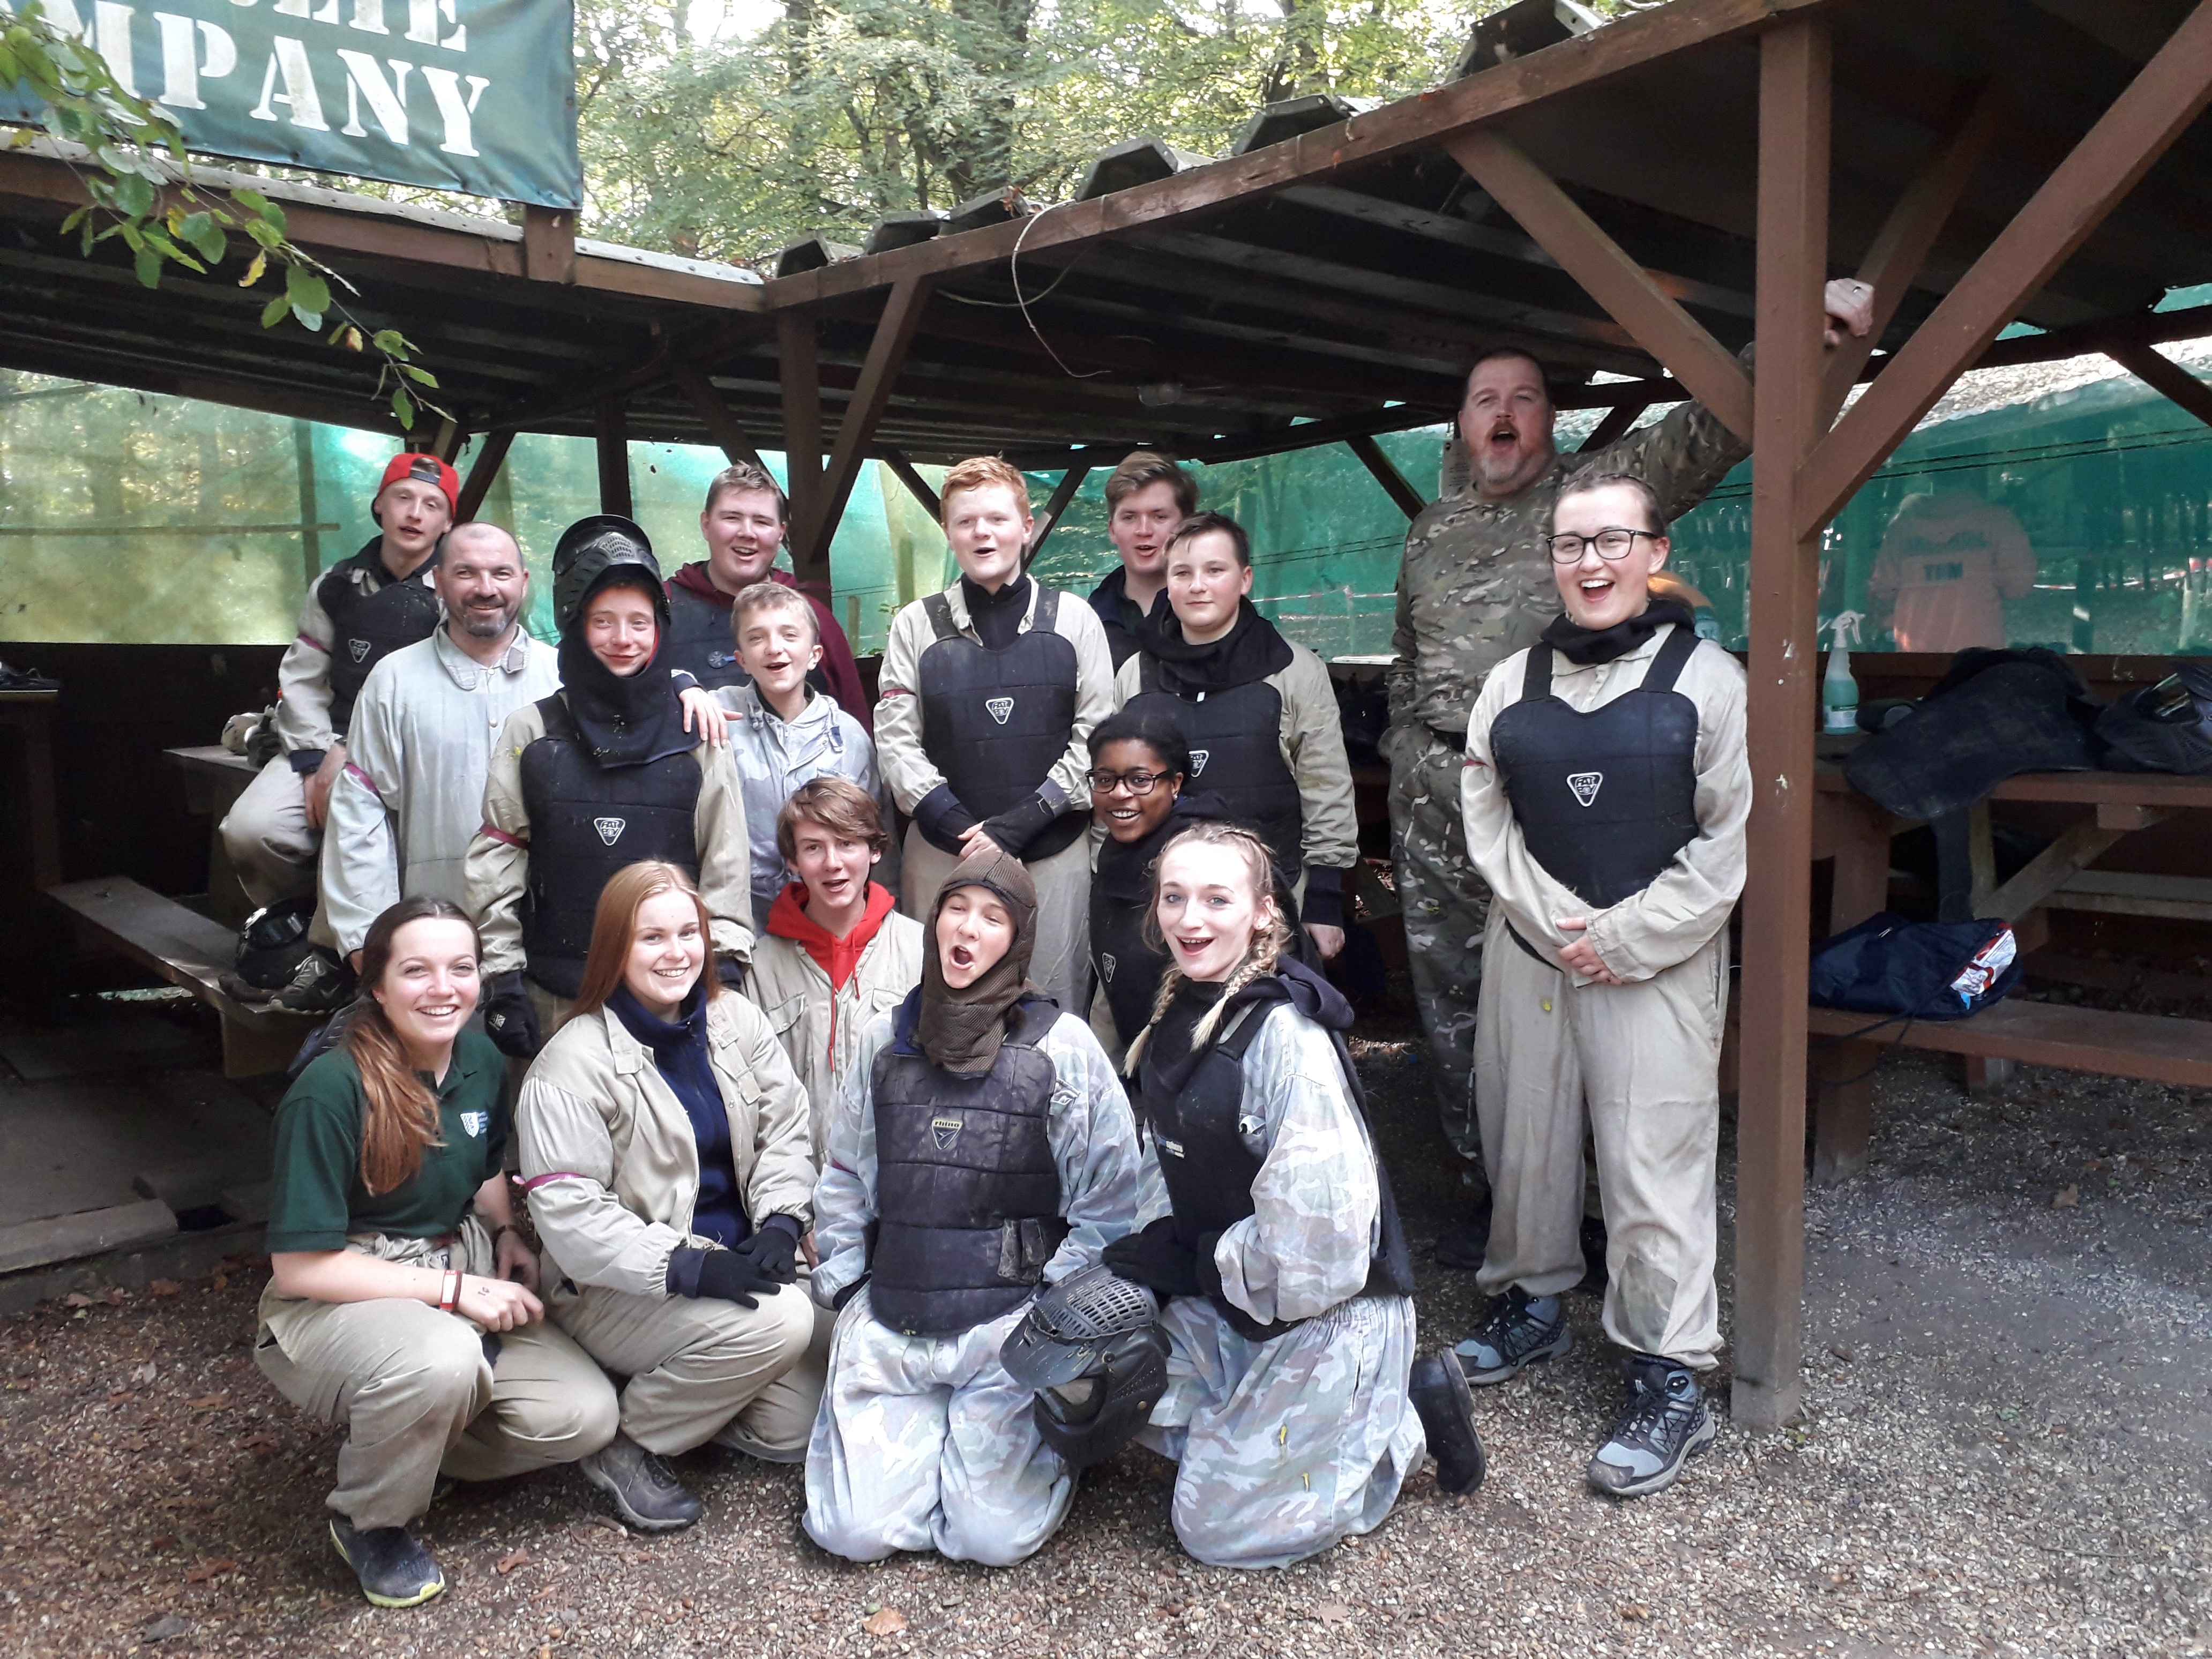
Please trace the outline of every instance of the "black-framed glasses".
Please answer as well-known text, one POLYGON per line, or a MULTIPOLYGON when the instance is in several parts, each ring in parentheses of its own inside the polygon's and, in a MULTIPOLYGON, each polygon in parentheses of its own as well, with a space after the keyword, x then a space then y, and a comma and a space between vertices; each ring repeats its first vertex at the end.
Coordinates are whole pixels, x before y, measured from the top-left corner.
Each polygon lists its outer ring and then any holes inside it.
POLYGON ((1139 769, 1121 773, 1098 768, 1088 773, 1086 779, 1094 795, 1108 795, 1124 787, 1132 796, 1140 797, 1149 795, 1156 786, 1179 774, 1154 772, 1139 769))
POLYGON ((1564 532, 1552 537, 1549 545, 1553 562, 1565 566, 1580 562, 1587 548, 1595 547, 1601 558, 1614 562, 1627 556, 1638 537, 1656 540, 1661 538, 1660 533, 1617 526, 1608 526, 1589 537, 1564 532))

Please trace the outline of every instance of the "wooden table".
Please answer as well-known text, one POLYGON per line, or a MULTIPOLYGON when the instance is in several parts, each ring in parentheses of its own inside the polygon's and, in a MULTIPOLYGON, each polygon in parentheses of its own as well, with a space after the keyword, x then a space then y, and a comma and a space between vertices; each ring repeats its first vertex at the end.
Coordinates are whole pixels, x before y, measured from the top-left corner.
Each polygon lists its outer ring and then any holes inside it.
POLYGON ((0 690, 0 725, 21 733, 21 793, 28 818, 33 885, 40 889, 52 888, 62 879, 53 762, 52 718, 60 694, 58 690, 0 690))
POLYGON ((234 927, 240 926, 253 907, 236 874, 220 833, 220 826, 232 805, 260 770, 244 757, 217 744, 171 748, 161 751, 182 772, 188 810, 210 818, 207 911, 214 920, 234 927))

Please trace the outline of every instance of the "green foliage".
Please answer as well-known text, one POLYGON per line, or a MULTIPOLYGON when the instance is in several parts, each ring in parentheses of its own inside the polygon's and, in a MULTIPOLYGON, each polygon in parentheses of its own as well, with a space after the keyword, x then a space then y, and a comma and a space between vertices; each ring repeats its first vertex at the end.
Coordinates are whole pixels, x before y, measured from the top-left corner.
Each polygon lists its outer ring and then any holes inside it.
POLYGON ((580 0, 578 40, 582 143, 597 234, 703 258, 759 258, 817 230, 851 241, 890 210, 947 207, 1008 185, 1044 200, 1067 198, 1098 149, 1145 134, 1201 154, 1224 154, 1246 118, 1266 102, 1313 91, 1387 99, 1435 84, 1446 72, 1474 18, 1499 0, 1090 0, 1077 7, 1044 0, 784 0, 782 18, 752 38, 694 42, 678 27, 677 14, 646 0, 580 0))
MULTIPOLYGON (((257 286, 272 260, 283 268, 283 289, 262 310, 262 327, 275 328, 289 319, 318 333, 333 310, 344 322, 332 343, 360 352, 364 337, 348 309, 333 296, 332 283, 353 294, 352 284, 291 242, 283 209, 251 187, 219 191, 195 184, 181 131, 166 112, 124 88, 91 44, 51 22, 39 0, 26 0, 12 14, 0 9, 0 85, 13 87, 41 106, 47 132, 89 153, 91 167, 77 168, 89 202, 64 220, 63 234, 76 234, 83 254, 113 238, 131 252, 139 283, 155 289, 170 264, 204 276, 228 257, 234 235, 243 237, 254 251, 240 287, 257 286)), ((381 362, 378 396, 390 386, 392 406, 403 428, 411 429, 417 404, 441 415, 447 412, 404 388, 409 379, 434 389, 437 381, 413 362, 417 349, 398 331, 381 330, 370 337, 381 362)), ((0 133, 0 146, 18 147, 32 136, 20 131, 0 133)))

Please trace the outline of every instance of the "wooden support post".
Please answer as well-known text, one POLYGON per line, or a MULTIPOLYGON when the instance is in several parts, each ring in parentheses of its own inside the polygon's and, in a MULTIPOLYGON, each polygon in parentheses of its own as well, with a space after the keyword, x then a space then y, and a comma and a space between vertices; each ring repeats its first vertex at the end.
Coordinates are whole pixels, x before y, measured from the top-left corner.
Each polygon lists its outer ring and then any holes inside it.
POLYGON ((843 416, 817 496, 807 514, 797 518, 793 548, 794 570, 803 584, 812 576, 826 587, 830 579, 829 549, 872 438, 884 410, 927 304, 930 286, 926 278, 908 277, 893 285, 843 416))
POLYGON ((516 435, 511 428, 487 433, 482 447, 462 484, 454 515, 457 523, 475 519, 499 473, 516 435))
POLYGON ((1863 338, 1847 336, 1830 352, 1824 376, 1823 422, 1832 422, 1895 314, 1960 196, 2002 128, 2009 101, 2002 84, 1992 81, 1978 93, 1956 131, 1936 143, 1926 164, 1902 194, 1868 249, 1857 275, 1874 288, 1874 325, 1863 338))
POLYGON ((467 434, 451 416, 441 417, 434 435, 428 447, 428 451, 450 465, 457 459, 466 442, 467 434))
POLYGON ((1809 536, 1824 526, 2053 273, 2070 257, 2212 100, 2212 0, 2199 0, 2192 11, 1895 356, 1807 462, 1798 493, 1798 533, 1809 536))
POLYGON ((613 397, 601 399, 597 409, 596 436, 600 512, 627 516, 633 515, 633 504, 629 460, 626 411, 621 398, 613 397))
POLYGON ((1578 447, 1576 453, 1595 453, 1626 434, 1650 404, 1647 402, 1632 402, 1616 405, 1610 409, 1578 447))
POLYGON ((311 587, 322 573, 319 525, 313 423, 296 418, 293 423, 305 578, 311 587))
POLYGON ((524 211, 523 258, 524 275, 530 279, 571 284, 574 282, 576 254, 575 214, 574 210, 526 205, 524 211))
POLYGON ((1346 447, 1356 455, 1397 507, 1411 520, 1417 518, 1427 504, 1371 436, 1358 435, 1346 439, 1346 447))
POLYGON ((2106 355, 2128 372, 2201 421, 2212 425, 2212 387, 2146 343, 2114 343, 2105 348, 2106 355))
POLYGON ((1753 489, 1748 745, 1753 793, 1748 836, 1752 857, 1743 898, 1742 1030, 1738 1124, 1735 1420, 1754 1429, 1776 1429, 1798 1412, 1802 1389, 1803 1208, 1810 870, 1813 836, 1818 539, 1799 532, 1798 473, 1819 433, 1830 166, 1831 40, 1821 23, 1793 21, 1762 39, 1757 242, 1758 357, 1753 489))
POLYGON ((1091 469, 1088 465, 1080 464, 1071 467, 1062 475, 1038 519, 1030 543, 1024 554, 1024 567, 1034 562, 1052 531, 1058 524, 1091 469))
POLYGON ((678 387, 693 405, 713 441, 732 464, 744 463, 767 471, 766 465, 704 370, 689 362, 678 367, 673 378, 678 387))
POLYGON ((1502 131, 1478 130, 1445 140, 1443 147, 1595 300, 1731 431, 1747 439, 1754 419, 1751 384, 1741 364, 1502 131))
POLYGON ((937 491, 932 488, 901 450, 886 447, 880 450, 882 459, 912 496, 928 511, 933 520, 942 520, 942 504, 937 491))
POLYGON ((826 558, 817 574, 802 543, 803 529, 810 521, 822 488, 823 438, 817 342, 813 318, 802 313, 787 312, 778 316, 778 348, 787 468, 786 490, 790 507, 789 538, 796 574, 805 580, 818 574, 827 592, 826 558))

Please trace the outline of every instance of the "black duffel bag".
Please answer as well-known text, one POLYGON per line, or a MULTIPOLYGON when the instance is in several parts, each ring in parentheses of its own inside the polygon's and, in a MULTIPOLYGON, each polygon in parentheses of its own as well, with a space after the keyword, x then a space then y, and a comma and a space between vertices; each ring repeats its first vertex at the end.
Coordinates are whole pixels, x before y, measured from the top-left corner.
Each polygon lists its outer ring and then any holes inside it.
POLYGON ((2008 994, 2021 982, 2024 971, 2011 927, 2001 920, 1980 919, 1962 922, 1915 922, 1886 911, 1814 946, 1808 1000, 1816 1006, 1909 1019, 1943 1021, 1965 1018, 2008 994))

